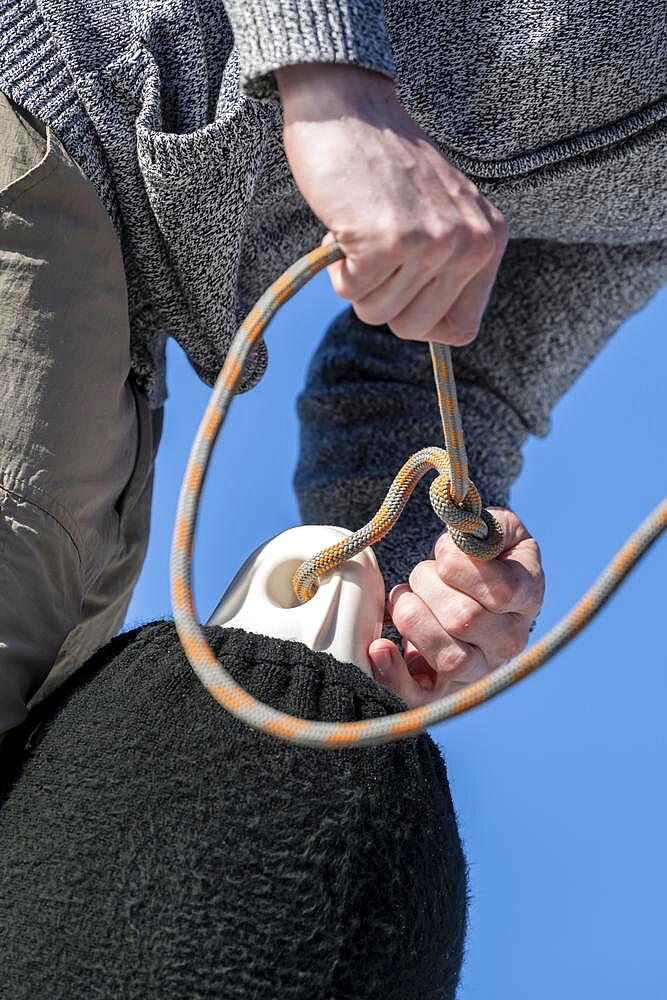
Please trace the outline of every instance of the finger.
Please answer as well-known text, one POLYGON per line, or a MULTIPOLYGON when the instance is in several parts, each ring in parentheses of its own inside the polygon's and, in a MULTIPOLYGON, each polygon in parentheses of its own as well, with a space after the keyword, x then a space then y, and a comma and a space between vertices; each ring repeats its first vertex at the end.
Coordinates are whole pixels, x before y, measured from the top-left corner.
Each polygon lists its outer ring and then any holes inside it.
POLYGON ((441 696, 444 692, 442 679, 438 677, 437 673, 413 644, 404 639, 403 644, 403 656, 408 670, 411 675, 424 690, 434 692, 438 684, 437 696, 441 696))
POLYGON ((431 610, 419 596, 413 593, 408 585, 400 585, 392 589, 388 599, 389 609, 396 627, 406 640, 412 644, 441 678, 469 682, 479 679, 488 673, 489 668, 481 651, 476 647, 451 636, 436 618, 431 610))
POLYGON ((380 639, 371 643, 368 653, 371 663, 375 680, 390 690, 412 708, 425 704, 430 700, 428 692, 409 672, 405 663, 397 647, 390 640, 380 639))
POLYGON ((494 257, 480 271, 469 280, 458 297, 452 304, 447 313, 429 332, 426 339, 456 346, 463 346, 472 341, 479 331, 483 315, 488 303, 500 262, 500 257, 494 257))
POLYGON ((482 263, 462 289, 460 294, 450 307, 448 311, 429 333, 427 339, 459 346, 469 343, 477 335, 496 278, 499 265, 507 245, 509 232, 507 222, 502 214, 482 196, 474 185, 470 184, 467 197, 460 198, 458 204, 461 214, 475 238, 476 253, 482 263))
MULTIPOLYGON (((435 309, 429 329, 421 332, 420 339, 437 340, 454 345, 469 343, 477 334, 504 249, 503 236, 506 229, 503 216, 480 195, 471 183, 466 194, 456 201, 456 214, 460 222, 449 242, 450 252, 441 266, 444 279, 442 287, 434 286, 434 294, 441 298, 430 301, 424 298, 424 307, 435 309)), ((395 320, 396 324, 411 323, 417 329, 418 316, 412 316, 407 310, 395 320)), ((416 336, 405 331, 404 336, 416 336)), ((397 325, 396 334, 402 335, 397 325)))
MULTIPOLYGON (((327 266, 326 268, 334 290, 339 296, 343 297, 341 289, 345 281, 346 274, 347 254, 344 257, 327 266)), ((332 232, 328 231, 321 241, 321 246, 329 245, 333 243, 338 242, 332 232)))
POLYGON ((470 682, 466 680, 462 681, 454 677, 444 678, 433 670, 419 651, 410 643, 406 640, 403 646, 403 655, 406 663, 407 669, 424 690, 430 693, 429 701, 431 702, 458 691, 467 686, 470 682))
POLYGON ((492 512, 501 524, 505 537, 505 551, 495 559, 488 561, 477 560, 464 554, 454 543, 449 533, 443 532, 436 541, 434 548, 434 557, 439 577, 446 583, 477 601, 487 610, 496 614, 514 612, 534 619, 542 604, 544 596, 544 578, 539 547, 513 512, 493 508, 492 512))
MULTIPOLYGON (((396 335, 404 339, 425 340, 429 338, 432 330, 448 313, 450 308, 474 273, 474 265, 468 260, 456 260, 456 247, 442 269, 419 290, 407 307, 391 320, 388 325, 396 335)), ((452 331, 453 343, 458 345, 457 332, 452 331)))
POLYGON ((357 315, 362 321, 372 325, 389 323, 406 308, 419 292, 433 278, 433 270, 424 267, 419 259, 411 258, 390 275, 388 279, 363 298, 354 302, 354 309, 357 315))
POLYGON ((345 242, 341 239, 337 240, 333 233, 328 232, 321 242, 321 246, 338 241, 345 254, 343 258, 326 267, 335 292, 342 298, 354 302, 361 300, 390 279, 403 263, 403 259, 395 252, 389 252, 377 247, 373 253, 369 253, 368 248, 359 246, 356 241, 345 242))
POLYGON ((493 669, 519 654, 527 644, 531 619, 514 613, 495 614, 487 610, 476 600, 443 582, 439 575, 435 561, 425 561, 418 564, 410 575, 409 584, 413 592, 421 598, 444 630, 451 636, 475 647, 480 650, 488 668, 493 669))
MULTIPOLYGON (((474 200, 475 209, 485 218, 488 227, 480 237, 489 241, 488 251, 488 260, 465 286, 458 297, 442 320, 429 335, 428 339, 448 343, 467 343, 462 338, 466 336, 467 331, 473 334, 470 339, 479 332, 483 315, 487 305, 508 240, 508 225, 502 214, 483 197, 474 200), (452 337, 459 338, 453 342, 452 337)), ((470 201, 462 200, 461 207, 463 213, 469 210, 470 201)), ((471 218, 470 224, 475 225, 475 219, 471 218)))
POLYGON ((436 675, 434 670, 414 645, 409 640, 403 639, 403 656, 408 670, 412 676, 419 680, 425 676, 429 678, 432 686, 435 680, 436 675))

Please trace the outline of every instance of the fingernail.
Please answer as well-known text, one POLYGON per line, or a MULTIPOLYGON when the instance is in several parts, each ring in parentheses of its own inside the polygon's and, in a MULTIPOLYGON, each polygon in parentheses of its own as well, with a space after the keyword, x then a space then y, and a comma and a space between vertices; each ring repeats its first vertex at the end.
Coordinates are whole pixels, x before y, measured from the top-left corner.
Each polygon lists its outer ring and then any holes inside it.
POLYGON ((392 659, 390 653, 383 651, 378 653, 374 663, 377 673, 383 678, 389 675, 392 668, 392 659))

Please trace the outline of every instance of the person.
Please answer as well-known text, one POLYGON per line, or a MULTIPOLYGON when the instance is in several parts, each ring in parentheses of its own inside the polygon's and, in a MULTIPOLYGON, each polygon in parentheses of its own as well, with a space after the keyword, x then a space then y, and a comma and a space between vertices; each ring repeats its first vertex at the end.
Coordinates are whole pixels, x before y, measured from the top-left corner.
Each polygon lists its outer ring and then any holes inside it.
MULTIPOLYGON (((483 568, 457 553, 426 505, 426 483, 410 502, 399 529, 376 547, 403 653, 385 636, 370 646, 376 678, 410 706, 438 697, 445 683, 472 681, 522 649, 542 600, 544 582, 537 542, 508 505, 527 435, 548 433, 550 410, 622 322, 651 298, 666 277, 663 148, 665 126, 663 10, 656 0, 634 7, 614 0, 598 12, 589 4, 523 6, 504 0, 490 12, 461 3, 407 5, 393 0, 140 0, 132 5, 3 0, 0 90, 4 94, 0 354, 4 377, 1 407, 0 732, 15 726, 120 627, 145 552, 154 456, 165 395, 164 344, 174 336, 206 382, 216 377, 235 329, 264 288, 316 241, 337 239, 346 258, 328 268, 335 290, 352 305, 334 321, 315 354, 299 404, 303 440, 295 481, 304 520, 356 528, 369 519, 406 455, 441 438, 425 340, 452 343, 472 478, 506 530, 506 550, 483 568)), ((247 365, 243 388, 256 384, 268 360, 263 343, 247 365)))
MULTIPOLYGON (((460 974, 466 922, 466 866, 442 755, 429 735, 377 746, 328 751, 296 746, 246 727, 209 697, 185 658, 173 622, 157 621, 118 636, 34 709, 30 718, 7 734, 0 788, 0 939, 4 994, 19 1000, 83 999, 95 995, 139 1000, 193 997, 246 1000, 426 1000, 453 1000, 460 974)), ((297 643, 211 626, 206 634, 227 670, 255 696, 284 711, 329 721, 355 721, 391 714, 401 708, 401 700, 358 668, 297 643)))

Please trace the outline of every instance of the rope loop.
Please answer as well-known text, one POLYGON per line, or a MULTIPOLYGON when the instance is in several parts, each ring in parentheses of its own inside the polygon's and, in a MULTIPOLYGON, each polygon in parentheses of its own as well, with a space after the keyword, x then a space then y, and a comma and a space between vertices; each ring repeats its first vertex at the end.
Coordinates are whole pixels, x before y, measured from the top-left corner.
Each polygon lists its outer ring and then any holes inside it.
POLYGON ((456 487, 452 474, 452 460, 447 450, 434 446, 424 448, 410 456, 396 475, 376 514, 369 522, 346 538, 316 553, 299 566, 293 578, 293 589, 298 602, 305 603, 317 593, 320 578, 368 546, 376 544, 394 527, 420 479, 432 469, 438 473, 430 487, 431 505, 437 517, 449 528, 452 539, 462 551, 479 559, 490 560, 503 551, 504 544, 502 527, 492 515, 483 508, 480 493, 466 474, 467 489, 460 504, 454 493, 456 487))
POLYGON ((504 537, 501 525, 487 509, 483 508, 480 512, 480 518, 485 524, 487 531, 487 538, 480 538, 472 533, 464 533, 455 528, 450 528, 450 533, 453 541, 464 553, 483 561, 492 560, 502 553, 504 546, 504 537))
POLYGON ((431 483, 429 494, 432 507, 439 519, 448 526, 453 541, 464 553, 482 560, 491 560, 503 551, 504 539, 502 527, 489 511, 483 507, 481 497, 473 482, 469 480, 468 490, 462 502, 458 503, 452 495, 452 482, 448 475, 439 474, 431 483))

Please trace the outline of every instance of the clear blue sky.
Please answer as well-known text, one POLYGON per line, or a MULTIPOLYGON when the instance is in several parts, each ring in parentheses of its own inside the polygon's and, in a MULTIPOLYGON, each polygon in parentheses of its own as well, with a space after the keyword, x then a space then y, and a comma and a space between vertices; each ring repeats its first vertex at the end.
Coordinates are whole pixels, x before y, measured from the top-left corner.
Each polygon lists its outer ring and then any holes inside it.
MULTIPOLYGON (((445 755, 471 872, 472 908, 461 1000, 622 1000, 667 998, 667 965, 664 959, 667 889, 667 808, 665 802, 667 655, 665 642, 667 543, 662 539, 586 633, 542 671, 488 705, 431 731, 445 755)), ((524 470, 511 503, 541 543, 547 576, 547 594, 536 639, 569 609, 636 525, 667 491, 666 398, 667 346, 667 288, 643 312, 629 320, 556 409, 550 438, 528 443, 524 470)), ((260 542, 300 522, 291 484, 297 446, 295 402, 309 358, 329 320, 345 305, 333 294, 327 274, 321 274, 281 311, 266 335, 272 362, 260 387, 234 402, 209 475, 195 556, 196 601, 201 618, 207 618, 240 563, 260 542), (261 442, 262 463, 253 460, 254 447, 261 442), (236 464, 245 472, 232 478, 227 471, 236 464)), ((169 355, 169 402, 157 469, 152 537, 148 557, 128 615, 128 625, 169 615, 168 559, 177 495, 192 439, 209 394, 173 344, 169 355)))

